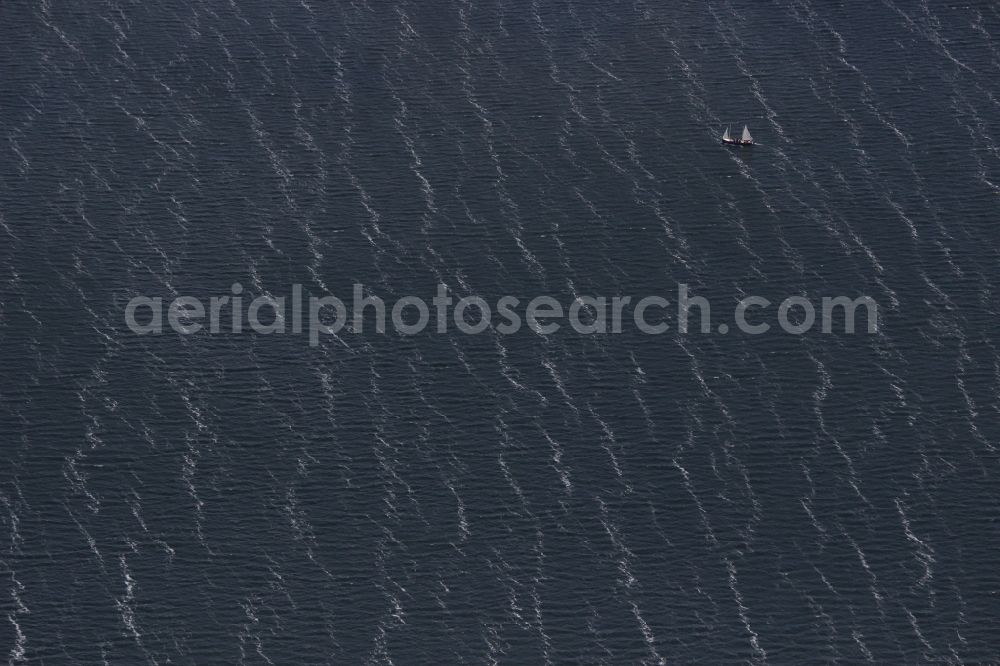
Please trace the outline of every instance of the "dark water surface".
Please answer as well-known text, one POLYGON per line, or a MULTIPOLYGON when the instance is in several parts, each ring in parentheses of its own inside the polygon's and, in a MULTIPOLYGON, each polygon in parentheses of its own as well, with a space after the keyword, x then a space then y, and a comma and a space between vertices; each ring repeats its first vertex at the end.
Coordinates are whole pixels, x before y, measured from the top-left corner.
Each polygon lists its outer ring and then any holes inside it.
POLYGON ((983 663, 1000 661, 1000 242, 1000 9, 993 1, 551 2, 536 0, 335 2, 26 0, 0 3, 0 611, 0 647, 12 663, 747 663, 983 663), (410 294, 429 299, 441 282, 457 296, 673 295, 682 282, 726 314, 742 296, 872 296, 882 308, 878 334, 659 335, 499 334, 342 335, 311 349, 305 336, 132 334, 123 319, 132 296, 225 295, 235 281, 250 294, 287 295, 291 284, 344 296, 359 282, 387 300, 410 294), (747 122, 760 144, 750 151, 723 149, 717 134, 747 122))

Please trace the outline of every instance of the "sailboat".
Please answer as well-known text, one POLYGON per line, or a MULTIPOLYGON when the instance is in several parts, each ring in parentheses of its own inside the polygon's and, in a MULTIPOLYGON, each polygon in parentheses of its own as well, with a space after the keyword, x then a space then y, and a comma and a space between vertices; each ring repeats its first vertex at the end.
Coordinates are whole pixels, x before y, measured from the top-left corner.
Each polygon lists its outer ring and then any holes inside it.
POLYGON ((729 145, 734 145, 747 146, 754 145, 754 141, 746 125, 745 125, 740 138, 735 138, 731 135, 728 125, 722 137, 722 143, 729 145))

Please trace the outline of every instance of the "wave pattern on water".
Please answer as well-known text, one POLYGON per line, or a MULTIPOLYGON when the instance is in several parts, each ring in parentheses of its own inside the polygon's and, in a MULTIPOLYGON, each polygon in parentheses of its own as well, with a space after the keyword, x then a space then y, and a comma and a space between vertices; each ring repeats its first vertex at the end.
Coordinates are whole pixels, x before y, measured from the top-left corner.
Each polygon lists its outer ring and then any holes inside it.
POLYGON ((10 662, 139 663, 627 663, 996 662, 1000 596, 998 545, 1000 405, 998 262, 1000 11, 995 5, 807 0, 583 3, 491 0, 97 2, 86 6, 38 1, 0 4, 0 58, 5 85, 0 111, 0 436, 0 553, 8 602, 0 637, 10 662), (123 325, 123 307, 134 295, 224 295, 236 281, 250 294, 285 295, 291 284, 348 297, 355 282, 387 300, 410 294, 430 298, 442 283, 453 297, 672 295, 681 281, 719 306, 746 296, 872 295, 883 308, 877 335, 533 335, 358 335, 342 332, 314 350, 300 336, 134 336, 123 325), (724 149, 716 135, 745 121, 760 142, 751 152, 724 149))

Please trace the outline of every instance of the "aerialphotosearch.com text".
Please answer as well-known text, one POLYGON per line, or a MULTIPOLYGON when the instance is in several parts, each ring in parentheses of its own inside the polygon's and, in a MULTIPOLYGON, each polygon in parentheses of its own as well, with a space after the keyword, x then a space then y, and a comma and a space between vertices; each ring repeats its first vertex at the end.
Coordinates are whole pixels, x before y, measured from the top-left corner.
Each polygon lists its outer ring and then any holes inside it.
POLYGON ((137 335, 162 334, 168 329, 183 336, 206 331, 211 334, 236 334, 250 331, 263 335, 286 334, 307 335, 310 346, 317 346, 324 337, 346 332, 386 334, 389 324, 400 335, 417 335, 431 328, 436 333, 446 333, 453 329, 472 336, 491 328, 503 335, 516 334, 525 326, 538 335, 551 335, 566 327, 582 335, 619 334, 631 326, 644 334, 659 335, 671 330, 671 317, 678 333, 727 334, 733 329, 747 335, 761 335, 776 326, 787 334, 801 335, 819 328, 823 333, 854 334, 859 313, 869 335, 878 331, 878 304, 870 297, 824 297, 815 302, 802 296, 790 296, 776 304, 761 296, 747 296, 736 303, 730 322, 713 323, 711 305, 706 298, 692 294, 687 284, 679 283, 674 303, 661 296, 581 296, 566 302, 544 295, 527 300, 505 295, 492 304, 477 295, 457 299, 441 284, 430 304, 418 296, 403 296, 391 304, 376 295, 367 293, 363 284, 354 284, 350 307, 341 299, 331 294, 304 297, 302 285, 292 285, 291 297, 262 295, 251 298, 239 283, 233 283, 229 294, 210 297, 207 301, 191 296, 180 296, 168 302, 159 297, 136 296, 125 307, 125 323, 137 335))

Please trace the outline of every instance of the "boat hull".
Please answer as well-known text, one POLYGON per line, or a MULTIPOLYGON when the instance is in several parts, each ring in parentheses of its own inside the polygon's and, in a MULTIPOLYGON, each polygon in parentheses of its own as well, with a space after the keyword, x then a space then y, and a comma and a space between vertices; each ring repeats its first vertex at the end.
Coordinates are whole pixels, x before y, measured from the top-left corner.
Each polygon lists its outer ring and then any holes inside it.
POLYGON ((751 146, 755 145, 753 141, 747 141, 745 142, 741 140, 732 140, 722 140, 723 145, 742 146, 751 146))

